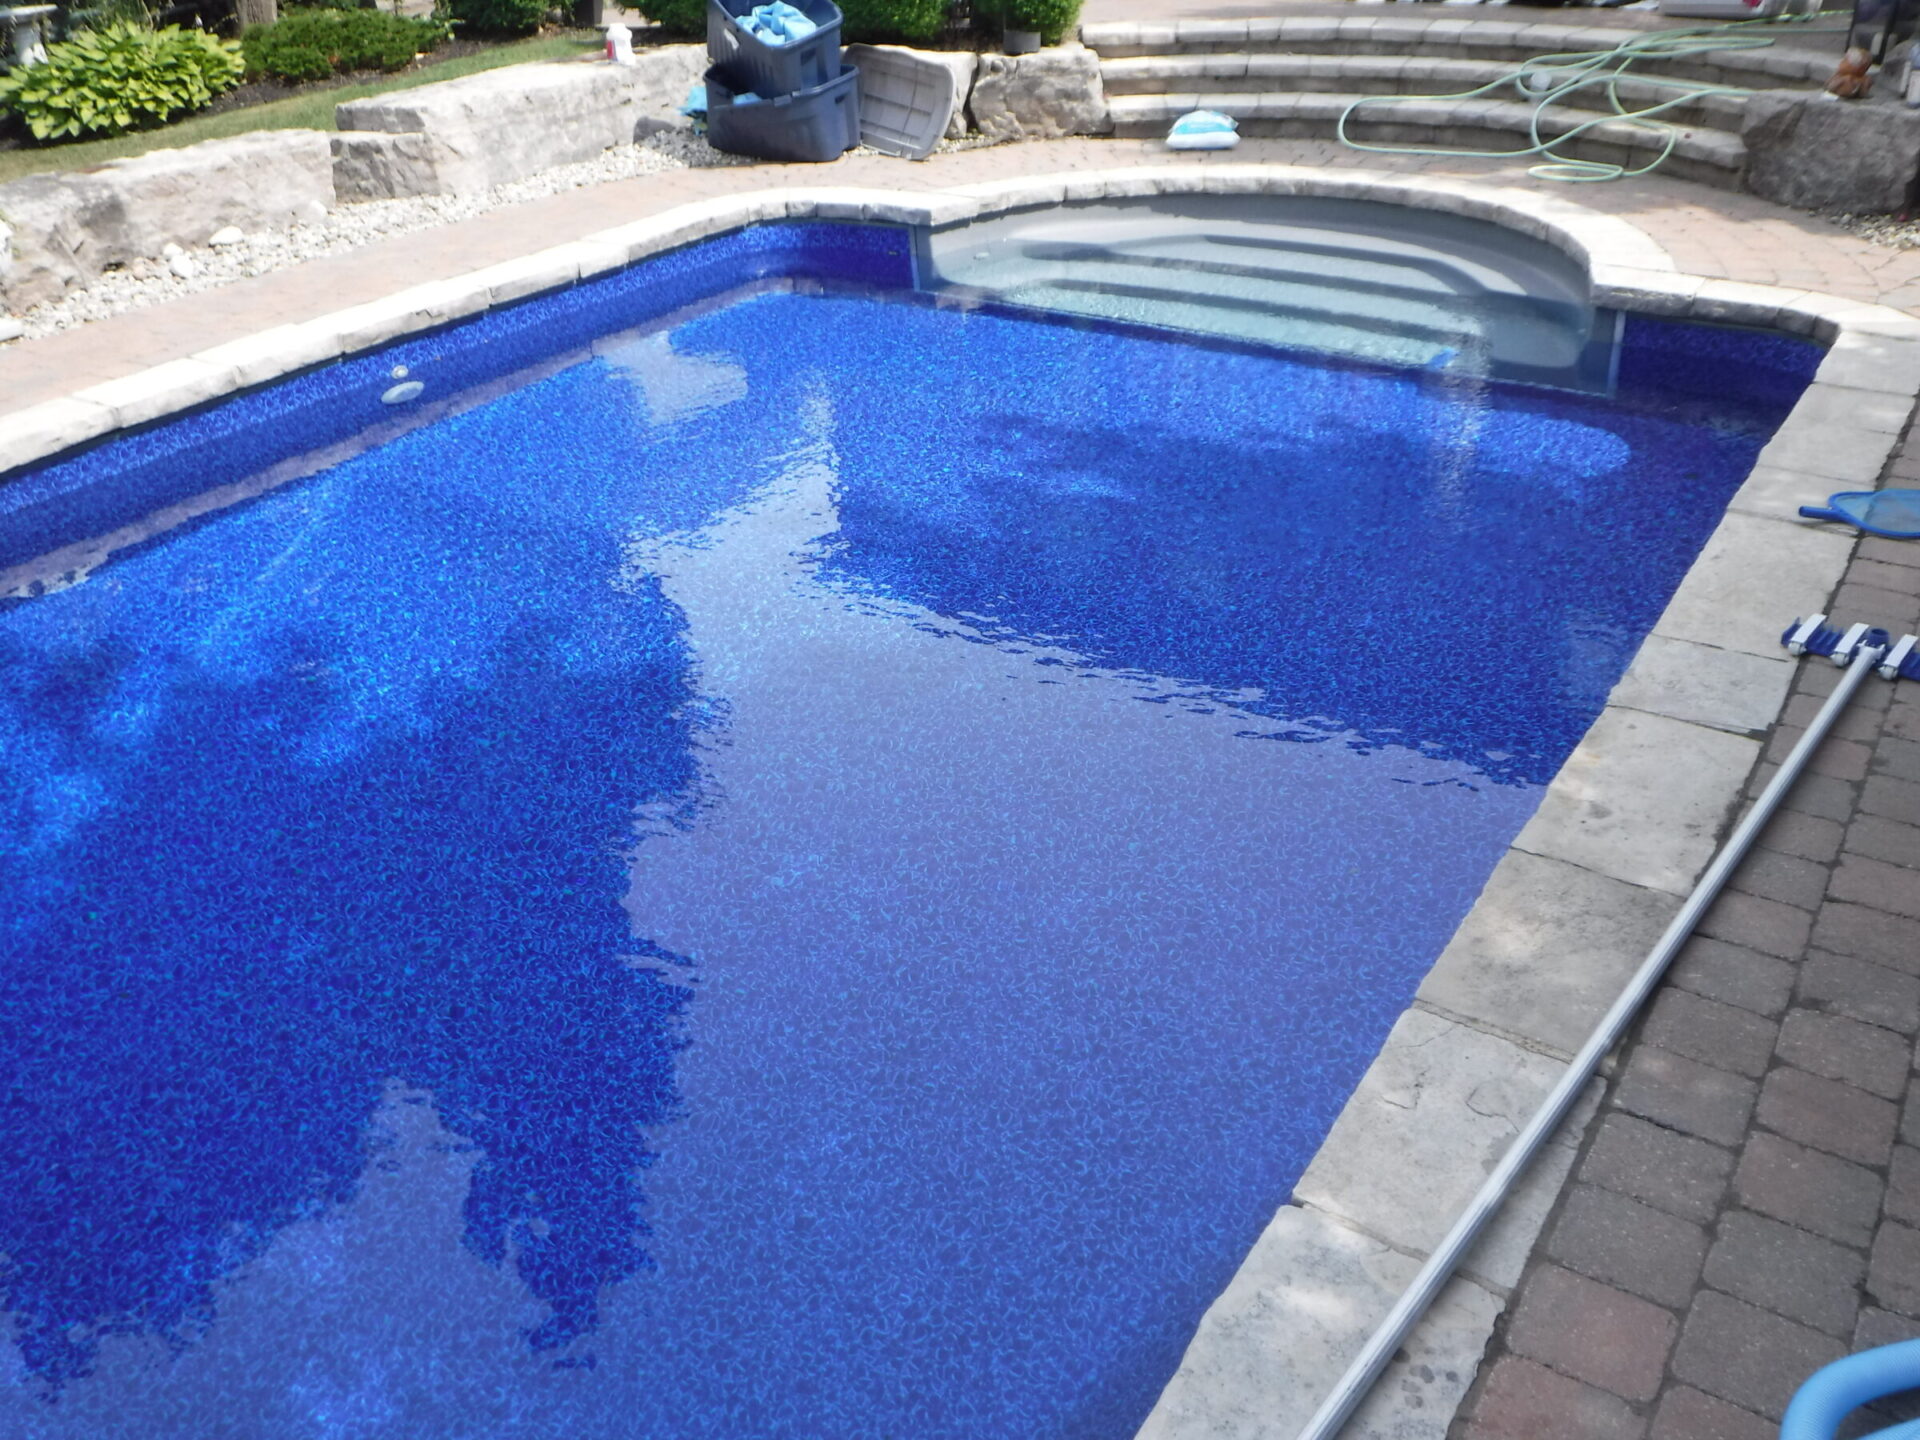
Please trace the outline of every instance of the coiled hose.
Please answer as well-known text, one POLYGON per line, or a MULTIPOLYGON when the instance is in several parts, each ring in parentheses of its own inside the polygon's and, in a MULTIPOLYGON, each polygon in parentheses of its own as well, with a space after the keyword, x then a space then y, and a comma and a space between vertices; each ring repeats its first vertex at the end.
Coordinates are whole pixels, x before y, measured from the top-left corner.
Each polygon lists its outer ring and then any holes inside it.
POLYGON ((1537 178, 1572 183, 1589 183, 1647 174, 1671 156, 1682 129, 1659 116, 1713 95, 1747 96, 1750 88, 1639 74, 1629 76, 1630 67, 1641 61, 1681 59, 1716 52, 1755 50, 1772 46, 1774 37, 1755 32, 1776 25, 1804 26, 1818 16, 1806 14, 1771 20, 1743 20, 1689 29, 1637 33, 1610 48, 1539 55, 1486 84, 1453 94, 1362 96, 1349 104, 1338 119, 1337 138, 1350 148, 1366 152, 1511 159, 1537 155, 1545 158, 1528 171, 1537 178), (1529 117, 1529 145, 1513 151, 1493 151, 1369 143, 1348 134, 1349 121, 1362 110, 1441 100, 1469 100, 1510 88, 1535 105, 1529 117), (1637 167, 1580 159, 1558 153, 1596 127, 1623 121, 1658 134, 1663 142, 1654 157, 1637 167), (1601 113, 1550 138, 1541 134, 1546 108, 1579 93, 1597 89, 1603 91, 1611 113, 1601 113), (1621 82, 1631 77, 1636 87, 1672 92, 1656 103, 1630 106, 1620 95, 1621 82))

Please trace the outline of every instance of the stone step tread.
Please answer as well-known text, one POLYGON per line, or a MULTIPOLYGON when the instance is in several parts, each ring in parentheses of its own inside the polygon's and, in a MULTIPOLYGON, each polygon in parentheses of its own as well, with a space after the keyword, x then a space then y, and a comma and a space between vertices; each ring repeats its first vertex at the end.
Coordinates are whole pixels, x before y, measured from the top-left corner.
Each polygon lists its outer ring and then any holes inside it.
MULTIPOLYGON (((1122 135, 1158 132, 1181 115, 1195 109, 1217 110, 1243 121, 1297 120, 1335 122, 1351 103, 1367 97, 1355 94, 1222 92, 1178 95, 1116 96, 1109 101, 1116 130, 1122 135)), ((1441 100, 1422 97, 1362 115, 1373 122, 1432 127, 1462 127, 1527 133, 1535 107, 1529 104, 1488 100, 1441 100)), ((1717 167, 1738 170, 1745 162, 1746 148, 1738 136, 1709 129, 1680 127, 1674 154, 1717 167)), ((1605 121, 1586 132, 1592 140, 1638 150, 1658 149, 1665 141, 1659 133, 1621 121, 1605 121)), ((1557 135, 1593 119, 1590 113, 1550 106, 1542 115, 1542 133, 1557 135)))
MULTIPOLYGON (((1398 48, 1437 47, 1539 54, 1611 48, 1639 31, 1600 26, 1495 20, 1371 16, 1365 17, 1290 17, 1270 19, 1092 23, 1081 27, 1082 42, 1105 58, 1284 49, 1290 46, 1349 46, 1376 54, 1398 48)), ((1831 54, 1778 43, 1763 50, 1723 51, 1694 59, 1724 70, 1805 82, 1823 82, 1834 66, 1831 54)), ((1663 61, 1640 61, 1643 68, 1657 69, 1663 61)))
MULTIPOLYGON (((1208 54, 1127 58, 1102 61, 1102 82, 1109 96, 1281 88, 1264 83, 1272 81, 1319 82, 1324 85, 1344 82, 1369 92, 1386 85, 1396 93, 1416 93, 1416 87, 1431 87, 1435 93, 1462 91, 1493 83, 1513 73, 1507 62, 1438 57, 1376 55, 1208 54)), ((1623 76, 1618 92, 1631 103, 1653 104, 1672 97, 1675 92, 1645 77, 1623 76)), ((1706 94, 1688 103, 1731 124, 1737 124, 1746 98, 1736 94, 1706 94)), ((1574 92, 1580 108, 1604 108, 1607 104, 1605 86, 1574 92)))

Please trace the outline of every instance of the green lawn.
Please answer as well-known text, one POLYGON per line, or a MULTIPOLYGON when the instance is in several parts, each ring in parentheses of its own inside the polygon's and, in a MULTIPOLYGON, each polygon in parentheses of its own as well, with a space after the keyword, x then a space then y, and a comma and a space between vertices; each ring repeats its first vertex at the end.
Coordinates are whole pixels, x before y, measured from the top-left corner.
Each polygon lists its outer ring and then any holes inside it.
POLYGON ((257 131, 288 128, 335 129, 334 106, 345 101, 400 90, 513 64, 578 57, 601 47, 598 36, 576 32, 547 38, 536 37, 370 83, 321 91, 212 116, 190 117, 169 126, 110 139, 0 152, 0 184, 34 173, 82 168, 109 160, 257 131))

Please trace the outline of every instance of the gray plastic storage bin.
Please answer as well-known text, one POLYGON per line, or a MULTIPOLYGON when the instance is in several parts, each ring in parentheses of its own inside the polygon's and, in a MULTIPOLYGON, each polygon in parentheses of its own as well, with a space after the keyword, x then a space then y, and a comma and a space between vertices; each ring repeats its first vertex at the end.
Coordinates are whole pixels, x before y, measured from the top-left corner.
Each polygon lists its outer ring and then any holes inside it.
POLYGON ((944 61, 928 59, 901 48, 860 45, 847 48, 846 60, 859 71, 862 143, 888 154, 915 160, 925 159, 944 138, 960 98, 955 72, 944 61))
POLYGON ((834 81, 775 98, 759 98, 742 105, 736 97, 750 92, 734 90, 717 66, 706 73, 708 139, 715 149, 766 160, 793 162, 829 162, 860 143, 858 71, 846 67, 834 81))
POLYGON ((769 100, 816 87, 837 83, 841 73, 841 12, 831 0, 787 0, 818 27, 811 36, 773 47, 740 27, 736 17, 748 14, 762 0, 708 0, 708 59, 723 70, 734 93, 750 90, 769 100))

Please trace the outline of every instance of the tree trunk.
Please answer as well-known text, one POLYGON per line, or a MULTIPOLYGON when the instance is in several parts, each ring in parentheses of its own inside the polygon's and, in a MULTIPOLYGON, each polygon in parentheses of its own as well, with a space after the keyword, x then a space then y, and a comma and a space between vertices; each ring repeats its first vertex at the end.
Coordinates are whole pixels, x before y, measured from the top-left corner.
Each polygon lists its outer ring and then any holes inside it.
POLYGON ((256 26, 272 24, 277 20, 277 0, 236 0, 236 10, 240 28, 243 32, 256 26))

